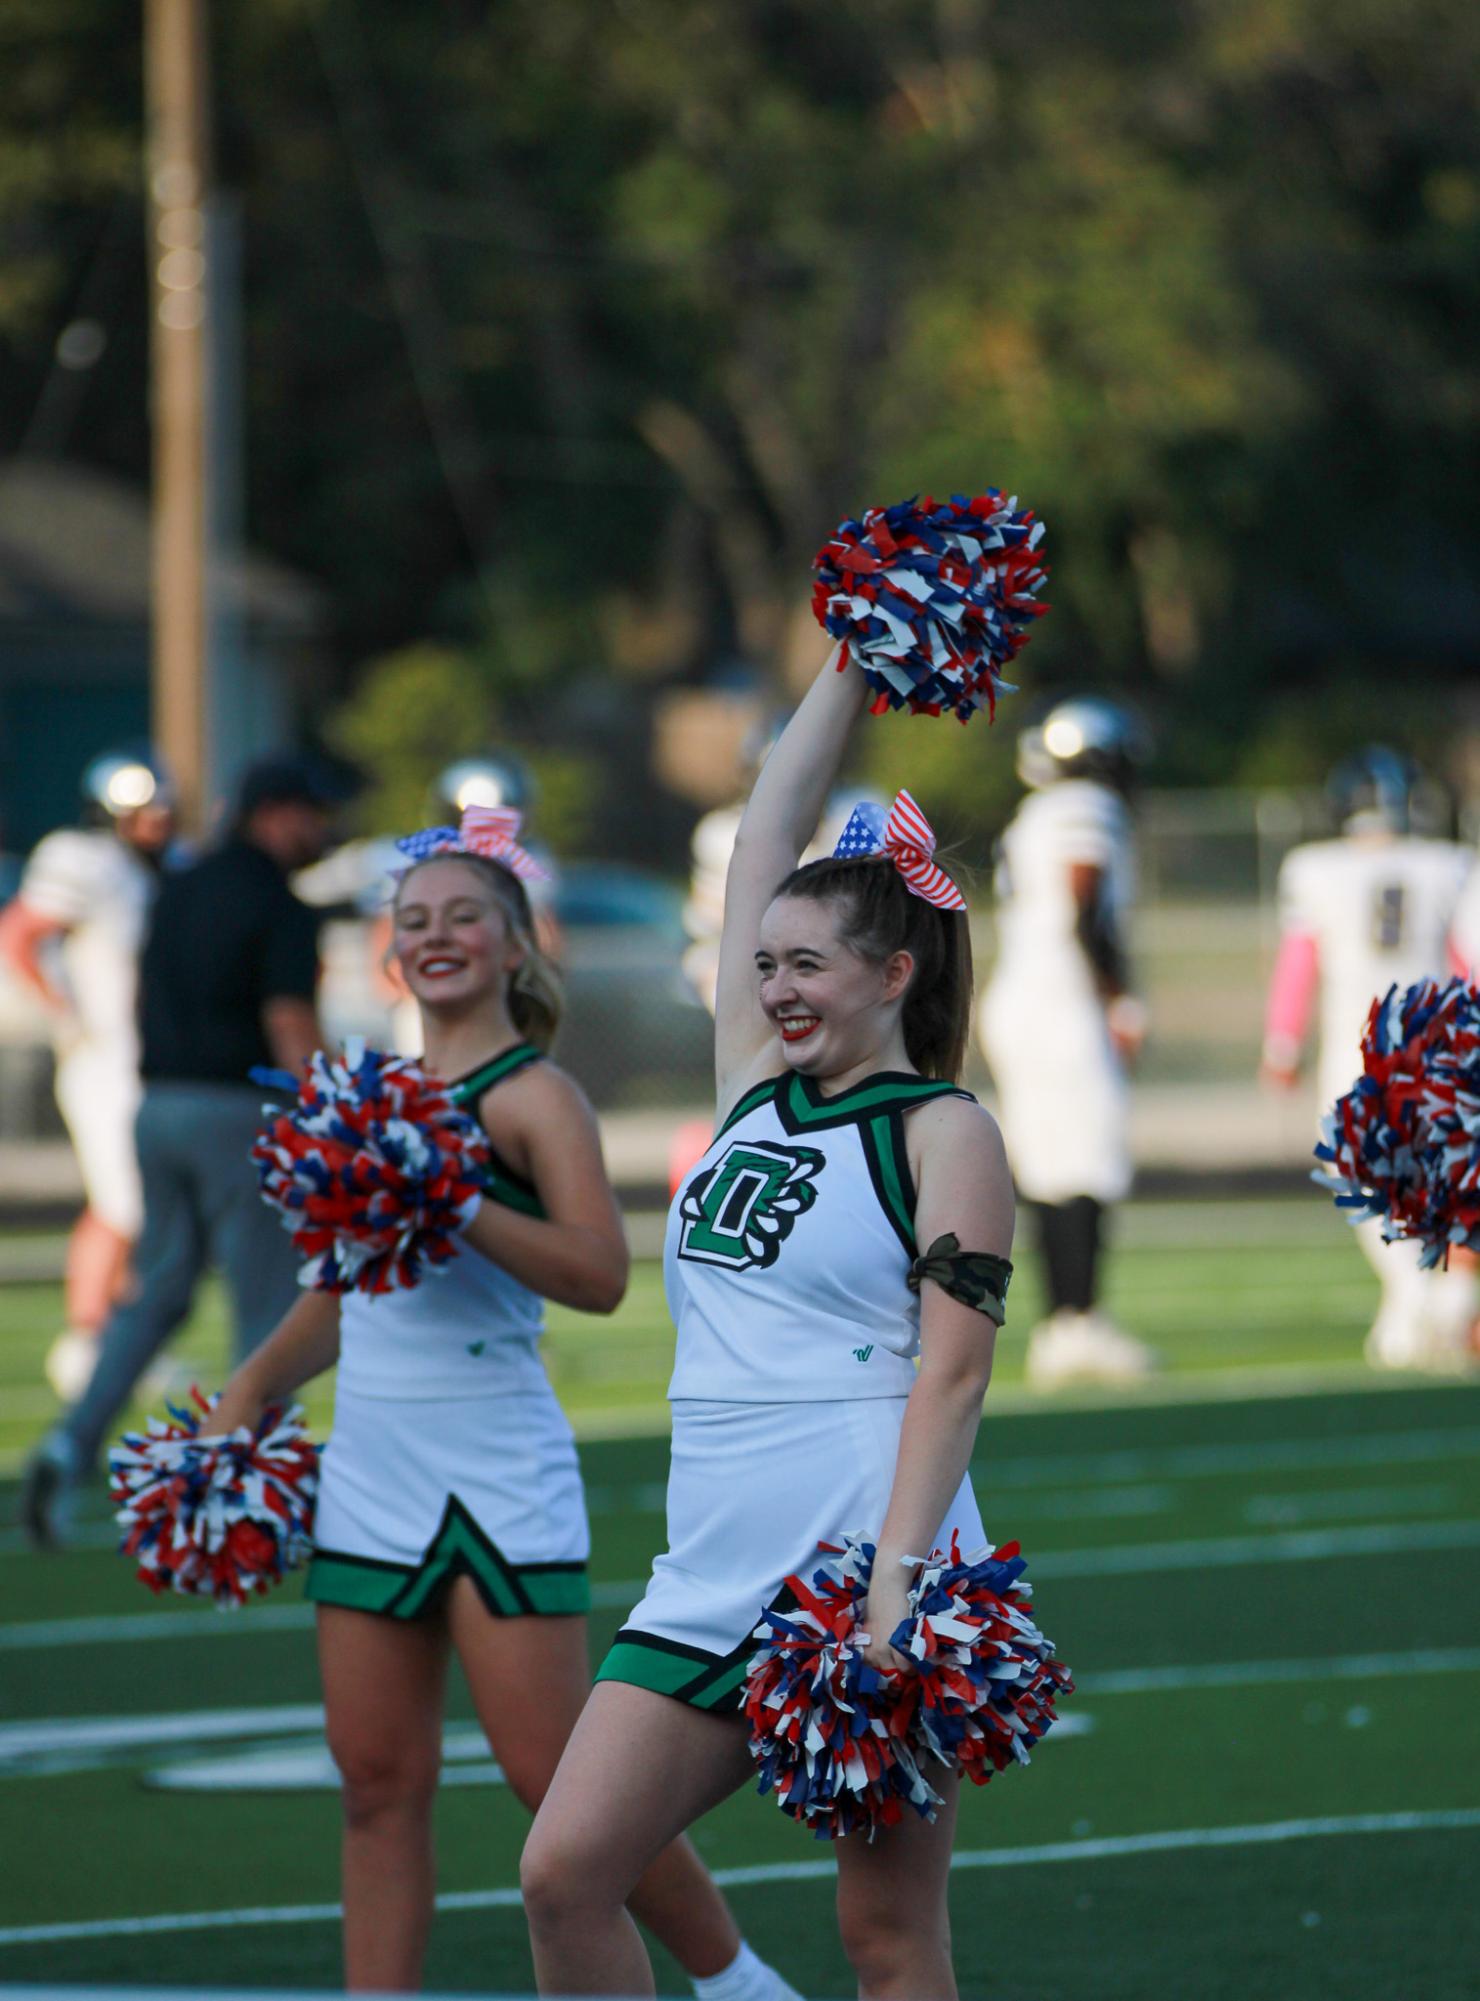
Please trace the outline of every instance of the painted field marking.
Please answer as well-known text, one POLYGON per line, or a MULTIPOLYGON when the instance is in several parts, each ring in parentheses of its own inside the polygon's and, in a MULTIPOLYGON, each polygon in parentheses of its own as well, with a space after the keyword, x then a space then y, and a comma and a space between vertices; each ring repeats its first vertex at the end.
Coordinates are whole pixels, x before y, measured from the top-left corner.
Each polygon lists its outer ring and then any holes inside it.
MULTIPOLYGON (((1120 1837, 1101 1837, 1030 1846, 958 1852, 952 1859, 952 1872, 1110 1859, 1163 1853, 1281 1844, 1302 1839, 1480 1829, 1480 1807, 1334 1816, 1221 1827, 1165 1830, 1120 1837)), ((105 1938, 192 1932, 252 1926, 338 1921, 342 1911, 337 1901, 0 1928, 0 1947, 105 1938)), ((715 1870, 713 1879, 723 1888, 831 1879, 837 1866, 830 1858, 715 1870)), ((517 1887, 440 1894, 435 1901, 438 1912, 466 1912, 520 1908, 521 1898, 517 1887)))
MULTIPOLYGON (((1414 1524, 1390 1524, 1043 1552, 1030 1566, 1033 1578, 1077 1578, 1317 1561, 1362 1556, 1432 1552, 1480 1547, 1480 1518, 1414 1524)), ((241 1623, 218 1611, 101 1616, 0 1625, 0 1652, 190 1637, 242 1637, 249 1633, 309 1627, 314 1619, 311 1605, 299 1604, 253 1608, 241 1623)), ((592 1604, 601 1609, 626 1609, 641 1599, 647 1578, 594 1584, 592 1604)))
MULTIPOLYGON (((198 1793, 339 1791, 340 1777, 326 1748, 320 1742, 296 1746, 264 1747, 233 1756, 183 1760, 147 1770, 141 1782, 150 1790, 198 1793)), ((501 1787, 506 1781, 476 1724, 451 1728, 444 1737, 441 1787, 501 1787)), ((1062 1742, 1092 1734, 1097 1727, 1094 1716, 1080 1708, 1059 1719, 1044 1743, 1062 1742)))
MULTIPOLYGON (((289 1704, 243 1709, 172 1712, 145 1716, 46 1718, 0 1725, 0 1774, 85 1770, 114 1753, 210 1743, 219 1739, 312 1737, 312 1744, 283 1743, 231 1757, 171 1764, 149 1774, 148 1782, 163 1789, 204 1790, 231 1784, 244 1791, 318 1785, 324 1773, 284 1763, 268 1777, 267 1762, 321 1756, 324 1715, 319 1704, 289 1704)), ((1080 1696, 1116 1696, 1310 1682, 1407 1679, 1414 1676, 1480 1672, 1480 1648, 1437 1648, 1347 1655, 1138 1667, 1082 1673, 1075 1678, 1080 1696)), ((443 1761, 457 1767, 488 1759, 487 1740, 474 1722, 449 1723, 443 1741, 443 1761)), ((1059 1721, 1047 1742, 1089 1733, 1096 1725, 1084 1711, 1072 1709, 1059 1721)), ((447 1779, 449 1783, 475 1783, 468 1777, 447 1779)), ((326 1761, 327 1783, 338 1783, 326 1761)))
POLYGON ((1079 1695, 1107 1696, 1173 1692, 1198 1689, 1248 1687, 1308 1681, 1404 1678, 1409 1676, 1480 1672, 1480 1648, 1452 1648, 1341 1656, 1323 1659, 1297 1658, 1092 1671, 1075 1676, 1079 1695))
POLYGON ((1255 1527, 1286 1527, 1310 1522, 1349 1520, 1368 1515, 1391 1517, 1394 1513, 1440 1512, 1452 1504, 1454 1483, 1402 1487, 1371 1486, 1349 1489, 1331 1489, 1316 1493, 1255 1494, 1246 1500, 1239 1511, 1244 1521, 1255 1527))
POLYGON ((0 1767, 55 1753, 97 1753, 184 1743, 323 1730, 323 1710, 321 1704, 282 1704, 278 1705, 145 1715, 38 1719, 0 1725, 0 1767))
POLYGON ((1091 1577, 1276 1563, 1307 1562, 1338 1558, 1480 1547, 1480 1519, 1416 1524, 1399 1523, 1133 1545, 1117 1544, 1106 1548, 1043 1552, 1031 1561, 1029 1575, 1034 1578, 1091 1577))
MULTIPOLYGON (((304 1743, 260 1747, 233 1756, 182 1760, 151 1769, 143 1774, 143 1782, 150 1790, 193 1793, 339 1791, 341 1777, 322 1739, 304 1743)), ((440 1782, 443 1787, 498 1787, 506 1783, 502 1769, 493 1759, 481 1728, 475 1724, 456 1724, 445 1729, 442 1749, 444 1762, 440 1782)))

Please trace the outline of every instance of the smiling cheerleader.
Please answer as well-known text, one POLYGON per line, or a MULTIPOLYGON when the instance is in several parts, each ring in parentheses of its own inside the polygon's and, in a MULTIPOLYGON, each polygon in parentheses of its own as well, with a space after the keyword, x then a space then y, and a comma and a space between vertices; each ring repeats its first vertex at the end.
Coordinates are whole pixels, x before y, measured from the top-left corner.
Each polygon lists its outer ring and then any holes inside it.
MULTIPOLYGON (((352 1159, 372 1180, 356 1236, 295 1229, 313 1285, 228 1385, 203 1432, 250 1425, 338 1360, 334 1432, 323 1461, 307 1595, 315 1602, 329 1744, 342 1778, 345 1971, 352 1992, 416 1988, 435 1900, 431 1813, 440 1770, 445 1678, 456 1653, 504 1779, 527 1807, 538 1806, 587 1694, 588 1527, 575 1443, 538 1355, 545 1300, 608 1314, 625 1293, 628 1255, 591 1108, 577 1085, 545 1057, 559 1019, 559 982, 536 948, 525 884, 537 867, 515 841, 517 813, 471 807, 460 825, 408 836, 393 907, 393 951, 421 1013, 427 1073, 448 1081, 445 1094, 407 1064, 359 1055, 353 1064, 317 1059, 307 1081, 303 1148, 279 1119, 257 1149, 271 1190, 291 1199, 295 1160, 318 1144, 310 1169, 324 1189, 334 1142, 373 1138, 352 1159), (441 1159, 426 1132, 455 1136, 459 1110, 482 1129, 464 1158, 478 1161, 483 1193, 453 1210, 462 1235, 448 1242, 442 1177, 408 1168, 441 1159), (415 1193, 400 1236, 384 1223, 390 1185, 415 1193), (338 1115, 334 1093, 372 1093, 374 1119, 338 1115), (397 1112, 430 1104, 436 1121, 419 1129, 397 1112)), ((714 1885, 686 1842, 673 1842, 633 1880, 630 1904, 686 1968, 704 2001, 781 2001, 790 1991, 744 1945, 714 1885)))
POLYGON ((1010 1594, 1020 1563, 991 1564, 968 1470, 1010 1271, 1013 1191, 995 1122, 958 1084, 970 1018, 970 951, 964 897, 933 857, 934 835, 905 792, 888 812, 856 812, 831 858, 798 867, 871 686, 845 652, 828 661, 760 772, 740 826, 728 877, 716 1009, 717 1131, 680 1187, 669 1219, 665 1275, 677 1332, 667 1550, 612 1648, 526 1846, 522 1879, 542 1993, 652 1995, 652 1969, 623 1908, 641 1869, 678 1833, 759 1770, 763 1788, 837 1844, 839 1929, 863 1997, 954 1997, 945 1897, 960 1771, 984 1778, 1009 1738, 1025 1745, 1052 1720, 1052 1693, 1068 1679, 1010 1594), (998 1675, 1013 1690, 983 1722, 998 1675), (902 1752, 889 1717, 916 1734, 902 1752))

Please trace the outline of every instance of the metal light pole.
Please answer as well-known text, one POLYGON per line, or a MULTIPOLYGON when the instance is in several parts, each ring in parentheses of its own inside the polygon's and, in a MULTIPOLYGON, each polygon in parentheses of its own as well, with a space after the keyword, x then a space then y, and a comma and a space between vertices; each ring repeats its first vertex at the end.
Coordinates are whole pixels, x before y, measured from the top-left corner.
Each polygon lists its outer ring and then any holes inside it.
POLYGON ((184 822, 198 828, 204 804, 207 748, 206 689, 206 254, 205 204, 208 173, 207 57, 204 0, 145 0, 144 15, 152 281, 151 364, 153 459, 153 615, 151 707, 153 737, 178 782, 184 822))

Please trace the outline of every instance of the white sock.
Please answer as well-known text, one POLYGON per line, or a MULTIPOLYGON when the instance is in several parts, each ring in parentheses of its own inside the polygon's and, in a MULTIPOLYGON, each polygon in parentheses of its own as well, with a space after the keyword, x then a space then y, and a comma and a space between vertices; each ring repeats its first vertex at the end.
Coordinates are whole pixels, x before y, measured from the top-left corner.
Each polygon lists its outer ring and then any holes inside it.
POLYGON ((705 1977, 691 1977, 691 1984, 699 2001, 801 2001, 775 1971, 757 1956, 743 1938, 734 1960, 718 1974, 705 1977))

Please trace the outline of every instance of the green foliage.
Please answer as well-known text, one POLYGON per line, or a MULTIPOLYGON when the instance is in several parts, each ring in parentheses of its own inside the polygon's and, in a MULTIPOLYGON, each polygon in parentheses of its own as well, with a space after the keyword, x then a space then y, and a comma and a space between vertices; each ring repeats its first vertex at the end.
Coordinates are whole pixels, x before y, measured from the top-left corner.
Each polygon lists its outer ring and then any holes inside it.
POLYGON ((541 842, 558 854, 578 853, 590 833, 597 775, 591 758, 574 750, 529 748, 511 742, 498 692, 499 677, 476 658, 454 649, 423 643, 369 662, 357 678, 354 691, 331 716, 326 733, 334 749, 351 761, 367 780, 357 811, 364 833, 398 834, 425 824, 436 807, 432 790, 439 773, 456 759, 496 748, 515 749, 532 772, 536 802, 534 818, 541 842))
MULTIPOLYGON (((1048 0, 1032 8, 927 0, 503 2, 497 9, 266 1, 213 13, 214 107, 221 179, 245 196, 250 525, 256 539, 330 583, 343 669, 434 637, 466 655, 480 720, 535 741, 568 732, 549 691, 630 668, 654 685, 697 676, 737 651, 780 680, 810 555, 840 515, 911 492, 1006 487, 1047 520, 1053 610, 1023 662, 1025 696, 1085 683, 1130 689, 1154 715, 1168 770, 1217 776, 1290 769, 1298 735, 1280 717, 1287 691, 1380 688, 1395 656, 1439 680, 1468 670, 1477 611, 1459 524, 1480 514, 1480 398, 1469 331, 1480 312, 1480 9, 1443 0, 1254 0, 1236 7, 1147 8, 1142 0, 1048 0)), ((139 13, 95 0, 13 0, 0 27, 0 447, 22 436, 52 366, 54 342, 94 272, 106 215, 139 184, 139 13)), ((71 449, 143 472, 141 276, 93 303, 117 338, 72 417, 71 449)), ((938 805, 974 834, 1001 817, 1002 763, 912 732, 938 805)), ((411 765, 376 810, 403 820, 411 765)), ((1335 727, 1318 699, 1312 743, 1335 727)))
POLYGON ((357 766, 367 782, 358 809, 366 834, 396 834, 425 824, 432 805, 430 790, 445 765, 494 740, 492 695, 486 679, 466 654, 429 644, 407 648, 369 663, 357 678, 355 693, 332 716, 326 733, 334 748, 357 766))

